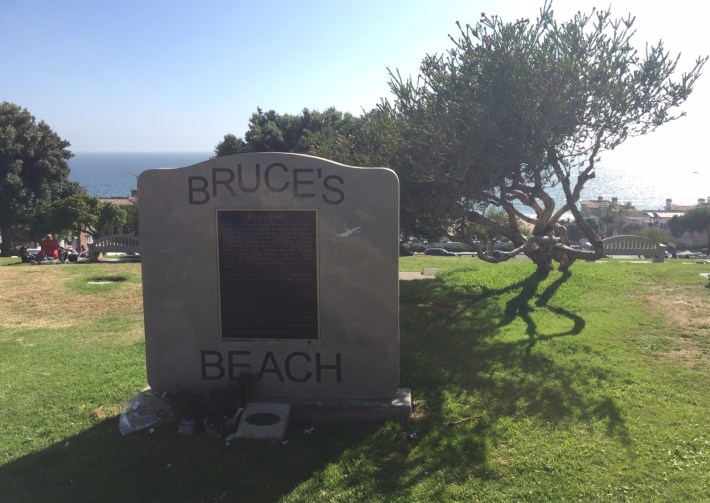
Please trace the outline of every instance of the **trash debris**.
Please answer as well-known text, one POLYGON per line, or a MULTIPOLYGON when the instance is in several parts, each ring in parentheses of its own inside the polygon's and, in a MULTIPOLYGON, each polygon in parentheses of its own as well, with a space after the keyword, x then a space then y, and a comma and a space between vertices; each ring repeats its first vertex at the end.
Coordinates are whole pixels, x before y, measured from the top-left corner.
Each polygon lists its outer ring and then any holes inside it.
POLYGON ((232 433, 234 434, 231 434, 225 438, 225 446, 229 446, 231 443, 233 441, 237 439, 236 433, 232 433))
POLYGON ((245 408, 239 407, 233 416, 226 418, 220 427, 219 434, 227 434, 234 433, 236 430, 241 416, 245 408))
POLYGON ((314 427, 309 427, 311 428, 307 428, 304 430, 304 434, 309 435, 307 434, 312 434, 314 431, 314 427))
MULTIPOLYGON (((216 437, 228 436, 236 431, 240 418, 251 395, 254 377, 244 371, 230 387, 214 389, 206 395, 185 390, 173 393, 155 391, 147 388, 131 398, 123 409, 119 422, 119 429, 122 435, 148 428, 161 421, 177 422, 177 432, 184 435, 192 435, 203 431, 207 434, 216 437)), ((151 428, 148 433, 156 431, 151 428)))
POLYGON ((423 434, 428 432, 437 428, 457 426, 474 420, 481 419, 484 415, 476 415, 474 416, 470 416, 455 420, 451 420, 436 424, 430 425, 427 427, 421 428, 417 431, 407 432, 406 431, 397 433, 395 437, 398 440, 403 440, 414 441, 418 439, 419 434, 423 434))
POLYGON ((122 411, 119 421, 119 432, 124 435, 150 427, 163 420, 169 420, 173 414, 170 405, 163 400, 163 396, 150 390, 144 390, 132 397, 122 411))
POLYGON ((181 419, 178 423, 178 433, 184 435, 189 436, 194 434, 197 430, 197 422, 192 419, 181 419))

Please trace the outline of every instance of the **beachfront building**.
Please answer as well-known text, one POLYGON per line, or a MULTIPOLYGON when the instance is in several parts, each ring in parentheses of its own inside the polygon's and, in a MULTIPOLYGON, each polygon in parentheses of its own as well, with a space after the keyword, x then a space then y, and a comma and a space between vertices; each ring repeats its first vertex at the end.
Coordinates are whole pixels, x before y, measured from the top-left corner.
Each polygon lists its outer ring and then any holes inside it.
POLYGON ((581 213, 586 217, 595 217, 599 223, 601 236, 604 238, 625 233, 624 228, 627 224, 634 224, 641 229, 647 228, 653 225, 651 217, 644 211, 637 210, 633 208, 628 204, 620 204, 617 197, 612 197, 611 200, 605 200, 601 195, 595 200, 586 200, 580 202, 581 213))
MULTIPOLYGON (((699 198, 697 204, 687 205, 680 205, 673 203, 671 198, 666 199, 664 209, 651 209, 637 210, 618 203, 618 198, 613 197, 609 201, 600 196, 595 200, 580 201, 581 212, 586 217, 596 217, 600 224, 602 237, 608 237, 616 235, 629 233, 624 229, 635 228, 645 229, 653 227, 670 236, 669 222, 675 216, 682 216, 687 212, 696 208, 710 205, 710 198, 699 198)), ((690 248, 696 248, 709 242, 706 233, 686 233, 676 240, 690 248)))

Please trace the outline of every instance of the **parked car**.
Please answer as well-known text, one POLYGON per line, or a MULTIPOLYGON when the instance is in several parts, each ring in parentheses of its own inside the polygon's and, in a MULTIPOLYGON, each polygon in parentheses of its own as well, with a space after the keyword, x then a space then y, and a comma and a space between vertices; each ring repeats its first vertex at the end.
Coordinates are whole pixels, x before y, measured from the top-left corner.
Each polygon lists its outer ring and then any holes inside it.
POLYGON ((442 256, 459 256, 459 254, 457 253, 451 252, 442 248, 427 248, 424 252, 425 255, 442 256))

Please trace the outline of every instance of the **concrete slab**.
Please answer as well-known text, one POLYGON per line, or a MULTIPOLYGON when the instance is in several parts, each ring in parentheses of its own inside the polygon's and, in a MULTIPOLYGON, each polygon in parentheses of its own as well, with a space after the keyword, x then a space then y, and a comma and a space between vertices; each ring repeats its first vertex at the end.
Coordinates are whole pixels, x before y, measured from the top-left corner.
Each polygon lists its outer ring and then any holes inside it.
POLYGON ((264 403, 252 402, 247 405, 241 417, 236 434, 236 438, 250 438, 273 439, 284 440, 290 420, 291 405, 287 403, 264 403))
POLYGON ((307 400, 295 399, 292 404, 292 422, 307 425, 332 423, 377 422, 409 418, 412 413, 412 403, 411 390, 407 388, 399 388, 393 397, 384 399, 333 399, 307 400))
POLYGON ((436 274, 426 274, 426 275, 422 272, 410 272, 404 271, 399 273, 399 279, 405 281, 417 280, 428 279, 434 279, 436 274))

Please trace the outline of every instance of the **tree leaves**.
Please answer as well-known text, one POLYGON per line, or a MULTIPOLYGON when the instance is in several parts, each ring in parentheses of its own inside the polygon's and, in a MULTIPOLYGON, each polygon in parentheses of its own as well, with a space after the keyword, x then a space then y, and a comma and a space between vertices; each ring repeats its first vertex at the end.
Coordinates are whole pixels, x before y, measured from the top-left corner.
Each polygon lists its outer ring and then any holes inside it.
MULTIPOLYGON (((571 211, 588 240, 600 251, 600 239, 582 217, 577 205, 584 184, 594 176, 594 167, 601 153, 614 148, 631 137, 649 133, 661 125, 683 115, 676 110, 688 96, 707 58, 699 58, 690 71, 674 81, 678 58, 671 58, 660 43, 648 48, 642 58, 632 44, 634 18, 613 19, 609 10, 592 11, 561 23, 555 22, 550 2, 545 4, 536 22, 524 19, 508 23, 495 16, 484 16, 474 25, 459 26, 459 37, 451 37, 454 46, 444 54, 424 56, 416 83, 390 70, 390 86, 395 97, 391 106, 387 104, 403 136, 396 155, 390 156, 404 186, 413 192, 415 184, 446 184, 451 190, 437 192, 450 203, 427 200, 426 208, 449 208, 438 219, 443 227, 438 231, 464 241, 471 236, 457 234, 465 221, 486 223, 483 212, 489 205, 500 207, 508 216, 509 225, 506 234, 520 248, 528 241, 516 227, 519 218, 534 224, 532 240, 553 255, 572 253, 556 230, 565 212, 571 211), (552 185, 562 185, 567 202, 559 209, 546 190, 552 185)), ((591 260, 602 255, 596 251, 588 254, 591 260)), ((550 262, 541 258, 538 267, 550 262)), ((403 206, 410 202, 403 196, 403 206)))
POLYGON ((0 229, 2 233, 2 254, 6 255, 11 251, 11 228, 28 224, 43 208, 72 190, 68 177, 69 169, 67 161, 73 154, 68 150, 69 142, 61 138, 43 121, 37 123, 28 110, 12 103, 4 102, 0 106, 0 229))

